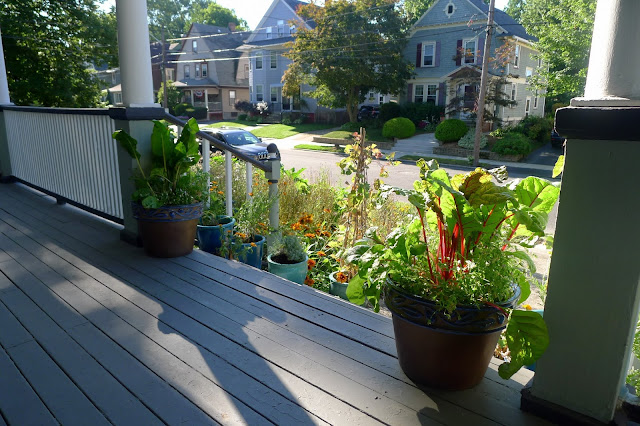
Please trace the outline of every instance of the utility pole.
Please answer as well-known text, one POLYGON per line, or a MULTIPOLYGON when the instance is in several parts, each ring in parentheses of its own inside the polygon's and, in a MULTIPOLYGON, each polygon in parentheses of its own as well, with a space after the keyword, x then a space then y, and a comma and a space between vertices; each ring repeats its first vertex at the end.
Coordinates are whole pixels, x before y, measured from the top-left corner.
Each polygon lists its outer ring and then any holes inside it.
POLYGON ((165 30, 163 26, 161 31, 162 35, 162 64, 161 68, 162 72, 163 90, 163 108, 168 108, 167 89, 166 66, 166 54, 165 43, 166 45, 165 36, 165 30))
POLYGON ((490 54, 491 39, 493 31, 495 3, 495 0, 490 0, 487 28, 487 34, 485 42, 481 75, 480 90, 478 102, 477 117, 475 133, 474 154, 474 167, 478 167, 479 163, 479 158, 480 144, 482 132, 485 101, 488 79, 488 66, 490 54))

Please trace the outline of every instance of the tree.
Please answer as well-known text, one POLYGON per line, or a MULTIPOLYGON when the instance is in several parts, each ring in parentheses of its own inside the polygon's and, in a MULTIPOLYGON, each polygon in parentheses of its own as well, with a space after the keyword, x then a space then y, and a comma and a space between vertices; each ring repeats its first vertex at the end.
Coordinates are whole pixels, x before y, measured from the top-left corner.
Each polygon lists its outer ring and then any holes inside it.
POLYGON ((303 19, 312 19, 316 25, 310 30, 301 25, 297 25, 298 30, 294 41, 288 45, 289 50, 285 55, 294 62, 285 72, 283 92, 287 96, 296 96, 304 82, 316 88, 308 94, 318 100, 320 105, 335 108, 346 107, 350 121, 356 122, 358 104, 364 101, 366 94, 371 91, 396 94, 404 88, 407 79, 411 77, 413 66, 404 59, 402 52, 406 42, 406 26, 395 0, 326 0, 322 8, 313 3, 299 8, 298 13, 303 19))
POLYGON ((548 71, 545 67, 532 77, 532 83, 539 88, 546 88, 548 97, 557 97, 563 95, 567 98, 582 95, 584 91, 595 12, 596 2, 592 0, 526 0, 521 17, 521 21, 528 33, 538 38, 537 46, 544 64, 548 64, 548 71))
MULTIPOLYGON (((172 108, 180 102, 180 92, 174 85, 172 80, 167 80, 167 107, 172 108)), ((161 83, 157 96, 157 102, 161 105, 163 105, 164 95, 164 83, 161 83)))
POLYGON ((522 23, 521 19, 524 9, 526 1, 524 0, 509 0, 507 5, 504 11, 518 22, 522 23))
POLYGON ((115 17, 113 13, 100 12, 94 0, 61 0, 55 1, 23 0, 5 0, 0 11, 0 19, 9 87, 12 101, 19 105, 38 105, 54 107, 89 107, 98 105, 101 92, 99 82, 88 67, 88 63, 117 65, 117 51, 115 17))
POLYGON ((206 8, 211 0, 147 0, 147 6, 149 22, 149 31, 152 39, 161 40, 162 36, 162 29, 165 29, 167 37, 171 38, 176 37, 182 37, 185 27, 188 28, 187 22, 190 22, 191 11, 199 8, 202 9, 206 8))
POLYGON ((185 28, 185 34, 192 23, 198 23, 216 26, 225 27, 232 21, 236 25, 236 30, 246 30, 248 26, 247 22, 243 19, 236 16, 235 10, 225 8, 213 2, 204 7, 204 8, 197 4, 193 8, 190 18, 187 22, 185 28))

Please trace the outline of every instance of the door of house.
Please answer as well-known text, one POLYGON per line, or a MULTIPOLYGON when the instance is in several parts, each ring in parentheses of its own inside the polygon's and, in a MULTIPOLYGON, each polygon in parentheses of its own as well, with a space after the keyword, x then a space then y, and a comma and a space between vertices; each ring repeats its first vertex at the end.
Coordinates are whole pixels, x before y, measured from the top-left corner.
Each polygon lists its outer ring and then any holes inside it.
POLYGON ((475 110, 476 102, 476 85, 465 85, 464 89, 463 102, 464 109, 471 111, 475 110))
POLYGON ((291 111, 292 107, 292 98, 287 96, 283 96, 282 99, 282 110, 285 111, 291 111))

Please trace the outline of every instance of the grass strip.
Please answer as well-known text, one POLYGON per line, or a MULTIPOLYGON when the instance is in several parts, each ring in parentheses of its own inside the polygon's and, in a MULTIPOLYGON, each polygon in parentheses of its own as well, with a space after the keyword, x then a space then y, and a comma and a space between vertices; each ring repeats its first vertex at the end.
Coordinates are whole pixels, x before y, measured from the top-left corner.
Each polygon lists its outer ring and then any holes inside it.
MULTIPOLYGON (((409 155, 405 155, 398 159, 404 161, 416 161, 420 159, 423 159, 427 161, 436 160, 440 164, 467 166, 471 167, 472 165, 468 160, 464 159, 455 159, 435 157, 423 156, 409 155)), ((490 169, 496 167, 496 166, 486 163, 480 162, 479 167, 490 169)))
POLYGON ((309 144, 300 144, 294 146, 294 149, 310 150, 319 151, 338 153, 344 153, 344 149, 337 148, 334 146, 321 145, 309 144))

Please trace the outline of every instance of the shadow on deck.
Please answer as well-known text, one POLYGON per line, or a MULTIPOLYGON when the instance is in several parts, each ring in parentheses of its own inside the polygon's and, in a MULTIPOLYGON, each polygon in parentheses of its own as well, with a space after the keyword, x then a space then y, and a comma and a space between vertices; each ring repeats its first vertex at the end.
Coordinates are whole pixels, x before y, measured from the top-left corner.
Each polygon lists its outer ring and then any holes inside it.
POLYGON ((419 389, 403 375, 397 361, 391 320, 304 286, 299 286, 244 265, 197 251, 178 259, 155 259, 144 256, 142 250, 119 241, 119 227, 69 206, 56 205, 55 200, 17 184, 0 186, 0 372, 0 424, 177 424, 181 423, 368 424, 542 424, 541 420, 520 411, 520 390, 533 374, 524 370, 505 382, 497 376, 497 362, 492 363, 481 385, 461 393, 419 389))

